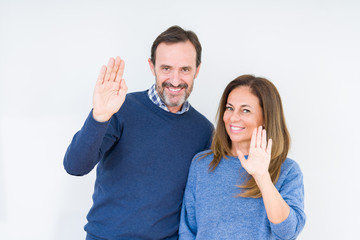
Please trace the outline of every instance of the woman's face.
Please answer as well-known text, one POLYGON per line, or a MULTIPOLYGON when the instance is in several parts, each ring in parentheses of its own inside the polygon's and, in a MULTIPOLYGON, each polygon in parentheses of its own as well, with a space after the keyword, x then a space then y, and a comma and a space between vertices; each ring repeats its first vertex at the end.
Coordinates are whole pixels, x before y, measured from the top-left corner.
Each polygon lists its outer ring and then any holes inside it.
POLYGON ((227 133, 232 141, 232 146, 231 150, 234 155, 236 155, 235 145, 239 147, 243 154, 248 154, 251 139, 254 128, 263 125, 263 112, 258 99, 251 91, 249 87, 245 86, 241 86, 232 90, 229 95, 227 100, 226 107, 224 114, 223 119, 227 133))

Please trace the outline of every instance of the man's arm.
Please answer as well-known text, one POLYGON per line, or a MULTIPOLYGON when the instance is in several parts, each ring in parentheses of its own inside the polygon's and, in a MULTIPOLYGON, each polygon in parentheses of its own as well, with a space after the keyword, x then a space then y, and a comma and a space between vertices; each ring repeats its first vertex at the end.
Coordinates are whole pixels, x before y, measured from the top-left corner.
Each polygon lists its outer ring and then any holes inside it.
POLYGON ((65 155, 64 162, 64 167, 69 174, 76 175, 84 175, 91 171, 94 167, 102 158, 105 153, 118 139, 120 135, 118 128, 118 124, 117 119, 112 117, 121 107, 126 97, 127 87, 123 78, 124 66, 124 61, 120 59, 120 57, 112 58, 111 57, 107 66, 102 66, 94 91, 93 100, 93 109, 86 120, 84 125, 80 131, 76 133, 65 155))
POLYGON ((179 231, 179 240, 195 240, 197 232, 196 209, 195 210, 196 202, 195 194, 196 178, 196 161, 199 159, 195 156, 190 166, 188 178, 184 194, 183 202, 181 212, 179 231))

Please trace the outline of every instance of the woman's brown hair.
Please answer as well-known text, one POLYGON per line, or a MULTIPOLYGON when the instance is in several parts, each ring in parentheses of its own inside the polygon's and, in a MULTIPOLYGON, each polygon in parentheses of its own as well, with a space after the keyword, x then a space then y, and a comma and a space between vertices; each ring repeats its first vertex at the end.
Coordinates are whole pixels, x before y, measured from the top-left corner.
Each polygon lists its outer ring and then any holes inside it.
MULTIPOLYGON (((223 118, 229 94, 236 88, 244 86, 250 88, 250 90, 258 99, 263 112, 264 126, 267 132, 267 140, 271 138, 273 142, 272 146, 271 157, 269 168, 269 172, 273 183, 275 184, 279 178, 281 166, 287 156, 290 146, 290 136, 286 126, 281 99, 276 87, 269 80, 251 75, 242 75, 230 82, 225 89, 222 96, 217 113, 217 124, 213 138, 211 149, 213 151, 208 154, 209 156, 211 153, 215 156, 209 165, 209 171, 213 171, 216 169, 222 158, 227 158, 226 156, 231 154, 231 140, 228 134, 227 134, 223 118)), ((248 179, 243 185, 237 186, 243 190, 238 196, 245 197, 257 198, 261 197, 261 193, 254 179, 250 175, 248 179)))

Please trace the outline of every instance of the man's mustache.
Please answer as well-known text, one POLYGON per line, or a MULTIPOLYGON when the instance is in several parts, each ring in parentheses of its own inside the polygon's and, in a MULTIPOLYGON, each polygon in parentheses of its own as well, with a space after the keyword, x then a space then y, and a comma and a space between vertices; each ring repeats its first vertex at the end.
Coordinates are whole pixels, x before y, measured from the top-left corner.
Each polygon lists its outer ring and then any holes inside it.
POLYGON ((178 86, 174 86, 174 85, 168 82, 163 82, 162 85, 163 88, 168 87, 179 88, 183 88, 187 89, 188 88, 188 84, 184 83, 179 84, 178 86))

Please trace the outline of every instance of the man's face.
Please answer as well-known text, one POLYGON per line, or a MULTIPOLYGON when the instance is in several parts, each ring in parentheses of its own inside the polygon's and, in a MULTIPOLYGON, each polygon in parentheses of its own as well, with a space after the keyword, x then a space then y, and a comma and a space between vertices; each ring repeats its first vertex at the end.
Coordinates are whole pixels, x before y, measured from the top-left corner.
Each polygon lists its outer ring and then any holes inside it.
POLYGON ((196 68, 196 51, 190 40, 185 42, 173 43, 160 43, 156 49, 155 67, 149 58, 149 62, 151 70, 156 79, 156 89, 161 98, 171 112, 177 112, 189 96, 192 90, 194 80, 197 76, 200 68, 200 66, 196 68))

